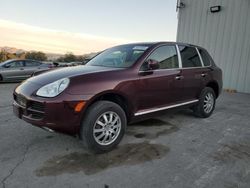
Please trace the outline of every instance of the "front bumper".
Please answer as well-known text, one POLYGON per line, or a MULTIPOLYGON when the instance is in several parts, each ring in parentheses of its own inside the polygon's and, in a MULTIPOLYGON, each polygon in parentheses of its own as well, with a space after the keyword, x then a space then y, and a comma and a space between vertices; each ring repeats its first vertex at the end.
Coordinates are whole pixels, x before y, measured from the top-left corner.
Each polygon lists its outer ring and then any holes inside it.
POLYGON ((43 99, 38 97, 38 99, 35 97, 26 96, 21 93, 16 93, 15 91, 14 95, 13 110, 15 115, 19 118, 31 124, 44 129, 51 130, 58 132, 66 133, 67 134, 74 135, 79 133, 80 127, 81 122, 82 112, 75 112, 74 108, 80 100, 81 97, 66 94, 62 97, 56 100, 48 99, 43 99))

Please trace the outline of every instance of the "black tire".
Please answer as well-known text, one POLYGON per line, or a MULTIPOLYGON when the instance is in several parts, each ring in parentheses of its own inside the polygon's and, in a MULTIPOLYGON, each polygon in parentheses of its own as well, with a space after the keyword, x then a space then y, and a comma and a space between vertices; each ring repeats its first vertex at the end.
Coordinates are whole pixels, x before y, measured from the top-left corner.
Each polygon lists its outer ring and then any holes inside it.
POLYGON ((210 117, 214 110, 216 103, 216 97, 215 93, 213 89, 209 87, 205 87, 202 91, 200 95, 198 104, 196 104, 193 108, 194 113, 197 117, 204 118, 210 117), (207 96, 212 96, 212 98, 213 102, 212 107, 210 107, 207 111, 205 108, 205 103, 206 97, 209 97, 207 96))
POLYGON ((3 78, 1 74, 0 76, 0 82, 4 81, 3 80, 3 78))
MULTIPOLYGON (((102 153, 110 151, 116 147, 119 144, 123 137, 125 133, 127 122, 127 120, 126 115, 124 111, 118 104, 108 101, 98 101, 91 105, 84 116, 81 127, 80 133, 80 137, 85 147, 90 151, 96 153, 102 153), (103 118, 105 113, 109 114, 111 111, 115 117, 119 116, 119 121, 120 129, 119 127, 120 132, 116 134, 112 143, 106 145, 102 145, 96 141, 97 137, 101 135, 94 136, 94 129, 97 125, 101 125, 100 124, 96 124, 97 120, 101 120, 99 118, 103 118)), ((110 134, 112 133, 106 133, 109 131, 105 130, 106 134, 110 134)), ((104 132, 99 133, 101 134, 105 134, 104 132)), ((110 125, 106 125, 105 127, 108 126, 112 126, 110 125)), ((98 134, 98 133, 95 133, 95 135, 98 134)), ((104 136, 103 140, 104 138, 105 140, 105 135, 104 136)), ((104 129, 102 126, 102 130, 104 129)), ((110 138, 113 136, 109 137, 110 138)))

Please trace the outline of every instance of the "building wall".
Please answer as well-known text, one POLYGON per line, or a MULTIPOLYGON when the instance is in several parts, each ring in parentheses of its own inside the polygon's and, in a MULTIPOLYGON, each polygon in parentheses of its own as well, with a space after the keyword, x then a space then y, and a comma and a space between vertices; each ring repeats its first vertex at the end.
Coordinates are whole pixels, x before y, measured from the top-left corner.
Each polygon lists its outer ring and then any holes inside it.
POLYGON ((234 89, 240 92, 250 93, 250 0, 180 0, 185 4, 185 8, 179 8, 178 23, 177 41, 182 42, 186 42, 199 45, 207 49, 215 61, 218 66, 222 68, 223 72, 224 89, 234 89), (210 12, 210 6, 221 5, 221 12, 213 13, 210 12))

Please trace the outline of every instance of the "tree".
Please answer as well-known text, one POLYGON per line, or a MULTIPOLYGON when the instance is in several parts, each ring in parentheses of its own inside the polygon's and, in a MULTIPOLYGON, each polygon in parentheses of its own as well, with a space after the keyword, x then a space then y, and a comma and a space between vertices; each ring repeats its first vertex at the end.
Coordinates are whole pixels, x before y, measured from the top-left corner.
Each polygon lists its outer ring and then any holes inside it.
POLYGON ((72 53, 68 53, 63 56, 58 58, 57 61, 58 62, 73 62, 78 61, 78 57, 76 56, 72 53))
POLYGON ((81 55, 77 57, 77 61, 80 62, 84 62, 88 57, 85 55, 81 55))
POLYGON ((64 62, 73 62, 77 60, 76 56, 72 53, 68 53, 64 55, 64 62))
POLYGON ((6 61, 5 60, 5 53, 2 51, 0 51, 0 62, 6 61))
POLYGON ((40 52, 30 52, 26 53, 25 58, 28 59, 36 60, 41 61, 46 61, 47 59, 47 57, 45 53, 38 51, 40 52))

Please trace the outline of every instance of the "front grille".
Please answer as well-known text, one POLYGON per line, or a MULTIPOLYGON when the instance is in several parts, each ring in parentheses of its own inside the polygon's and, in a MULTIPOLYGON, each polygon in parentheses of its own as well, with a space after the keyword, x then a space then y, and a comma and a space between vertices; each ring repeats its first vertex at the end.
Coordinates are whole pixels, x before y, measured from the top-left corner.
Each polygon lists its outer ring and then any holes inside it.
POLYGON ((44 104, 39 102, 33 101, 32 100, 30 104, 30 108, 31 108, 38 111, 44 112, 44 108, 45 108, 44 104))
POLYGON ((29 117, 33 119, 40 120, 44 118, 45 108, 45 107, 44 103, 39 102, 26 99, 24 96, 18 94, 14 94, 14 99, 16 103, 20 105, 23 109, 23 113, 24 115, 29 117))
POLYGON ((38 119, 43 119, 44 118, 44 114, 36 112, 31 112, 32 118, 35 119, 40 120, 38 119))

